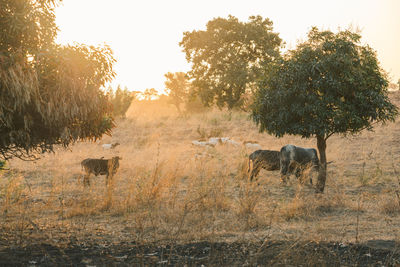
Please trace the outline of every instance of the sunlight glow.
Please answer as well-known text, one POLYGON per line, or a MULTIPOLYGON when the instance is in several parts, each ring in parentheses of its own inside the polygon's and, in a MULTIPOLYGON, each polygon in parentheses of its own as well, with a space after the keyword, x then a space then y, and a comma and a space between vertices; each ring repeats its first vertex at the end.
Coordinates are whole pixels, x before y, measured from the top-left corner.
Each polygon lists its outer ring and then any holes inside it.
POLYGON ((118 61, 115 66, 117 76, 113 83, 113 87, 120 84, 132 91, 143 91, 147 88, 154 88, 159 91, 164 91, 164 74, 168 72, 188 71, 191 67, 186 61, 185 56, 178 44, 182 39, 184 31, 205 29, 206 23, 216 17, 226 17, 230 14, 245 22, 252 15, 260 15, 273 21, 275 30, 286 43, 287 48, 294 48, 298 40, 304 40, 309 29, 314 26, 335 31, 339 28, 347 28, 351 25, 362 30, 363 41, 376 50, 382 67, 388 72, 392 82, 396 83, 400 77, 400 15, 400 1, 394 0, 342 0, 330 1, 312 0, 300 1, 290 0, 276 1, 250 0, 246 1, 230 0, 207 0, 200 2, 174 0, 168 1, 84 0, 67 0, 56 10, 56 22, 60 29, 57 41, 62 44, 77 42, 95 45, 105 43, 111 46, 118 61))

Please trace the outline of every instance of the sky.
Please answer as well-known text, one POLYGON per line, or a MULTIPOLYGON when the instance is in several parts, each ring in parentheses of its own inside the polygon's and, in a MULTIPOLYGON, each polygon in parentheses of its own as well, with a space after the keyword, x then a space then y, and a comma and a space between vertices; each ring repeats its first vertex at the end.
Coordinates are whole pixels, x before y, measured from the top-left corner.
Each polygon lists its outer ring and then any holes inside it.
POLYGON ((190 71, 190 65, 186 60, 179 43, 182 39, 184 31, 205 30, 207 22, 218 17, 227 18, 230 14, 242 21, 248 21, 249 16, 260 15, 273 21, 275 30, 286 43, 286 48, 295 48, 299 41, 304 40, 313 25, 321 29, 335 31, 350 27, 361 30, 362 43, 371 46, 376 52, 382 68, 389 73, 390 80, 396 83, 400 78, 400 0, 243 0, 204 0, 200 1, 184 0, 63 0, 62 5, 56 8, 56 22, 60 30, 56 42, 63 44, 83 43, 90 45, 108 44, 112 49, 117 62, 114 68, 117 76, 111 85, 115 88, 118 84, 132 91, 143 91, 148 88, 154 88, 160 92, 164 91, 165 73, 170 72, 190 71))

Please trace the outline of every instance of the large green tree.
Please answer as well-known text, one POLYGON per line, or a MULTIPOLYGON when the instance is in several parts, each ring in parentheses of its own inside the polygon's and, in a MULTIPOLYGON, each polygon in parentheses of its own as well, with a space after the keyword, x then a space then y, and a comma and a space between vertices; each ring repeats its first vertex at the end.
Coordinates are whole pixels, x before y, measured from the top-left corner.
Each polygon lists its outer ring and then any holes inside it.
POLYGON ((250 16, 248 22, 240 22, 234 15, 227 18, 215 18, 207 23, 207 30, 203 30, 188 32, 184 32, 184 36, 180 44, 186 54, 186 59, 192 63, 192 70, 188 73, 193 85, 203 102, 208 106, 216 103, 218 107, 226 106, 230 109, 242 106, 244 101, 243 94, 248 90, 252 90, 257 81, 263 74, 266 64, 279 57, 279 49, 281 44, 281 40, 277 33, 273 32, 272 22, 268 19, 264 19, 260 16, 250 16))
POLYGON ((308 35, 308 40, 298 45, 296 49, 288 51, 285 55, 268 69, 265 79, 261 82, 255 98, 255 102, 252 108, 252 117, 259 127, 260 131, 265 131, 278 137, 285 135, 298 135, 304 138, 316 137, 318 150, 320 155, 320 169, 316 188, 316 192, 323 192, 325 187, 327 162, 326 153, 327 139, 334 134, 355 134, 364 129, 371 130, 374 123, 379 122, 393 121, 398 113, 397 108, 389 101, 387 93, 388 80, 378 63, 375 52, 369 47, 360 44, 360 35, 347 30, 336 33, 329 31, 320 31, 316 28, 312 28, 308 35))
POLYGON ((113 125, 113 120, 111 116, 112 106, 101 88, 114 77, 113 66, 114 60, 111 49, 107 46, 99 47, 82 45, 66 46, 57 45, 54 41, 58 30, 55 24, 55 8, 61 1, 53 0, 0 0, 0 158, 7 159, 13 157, 18 157, 22 159, 30 159, 38 153, 53 151, 53 145, 60 144, 66 146, 78 140, 94 140, 101 137, 105 133, 109 134, 113 125))

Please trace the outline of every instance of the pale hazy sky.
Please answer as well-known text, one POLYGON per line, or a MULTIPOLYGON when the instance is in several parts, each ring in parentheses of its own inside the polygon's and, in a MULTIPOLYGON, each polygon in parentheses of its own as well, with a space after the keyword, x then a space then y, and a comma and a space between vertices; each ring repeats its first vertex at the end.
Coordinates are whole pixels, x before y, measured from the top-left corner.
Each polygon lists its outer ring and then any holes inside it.
POLYGON ((362 41, 376 50, 382 67, 389 72, 390 77, 395 83, 400 77, 400 0, 251 0, 205 0, 201 1, 177 0, 64 0, 62 5, 56 10, 56 22, 60 29, 57 41, 63 44, 76 42, 96 45, 105 43, 112 47, 117 62, 115 68, 117 75, 113 85, 120 84, 131 90, 143 90, 147 88, 154 88, 161 92, 164 88, 164 74, 168 72, 188 71, 190 67, 179 44, 182 39, 184 31, 204 30, 207 22, 216 17, 226 18, 230 14, 242 21, 247 21, 250 15, 260 15, 273 21, 275 30, 286 43, 288 48, 294 48, 298 40, 305 40, 307 32, 313 26, 334 31, 348 27, 359 28, 363 37, 362 41))

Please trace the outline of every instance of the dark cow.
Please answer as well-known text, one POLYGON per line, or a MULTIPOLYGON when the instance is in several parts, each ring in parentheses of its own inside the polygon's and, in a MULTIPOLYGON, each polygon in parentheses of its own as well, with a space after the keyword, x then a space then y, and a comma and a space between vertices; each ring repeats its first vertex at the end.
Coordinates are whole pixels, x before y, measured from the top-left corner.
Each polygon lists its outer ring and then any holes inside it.
MULTIPOLYGON (((281 148, 280 153, 280 167, 281 179, 282 183, 286 183, 289 174, 293 173, 294 171, 297 178, 301 177, 305 169, 310 167, 317 172, 319 168, 319 160, 316 149, 312 148, 307 148, 297 147, 293 145, 286 145, 281 148)), ((312 179, 310 176, 310 182, 312 185, 312 179)))
POLYGON ((88 158, 82 161, 81 164, 82 168, 85 170, 84 181, 83 181, 85 186, 89 186, 90 182, 89 178, 90 174, 94 174, 95 176, 102 175, 106 175, 106 185, 108 185, 109 180, 109 176, 111 180, 119 168, 119 162, 122 158, 117 156, 110 159, 96 159, 88 158))
POLYGON ((249 155, 249 164, 248 173, 250 174, 249 178, 251 182, 255 176, 256 177, 261 169, 262 168, 268 171, 280 170, 280 152, 278 151, 266 150, 256 150, 256 151, 249 155), (251 175, 250 173, 251 170, 251 175))

